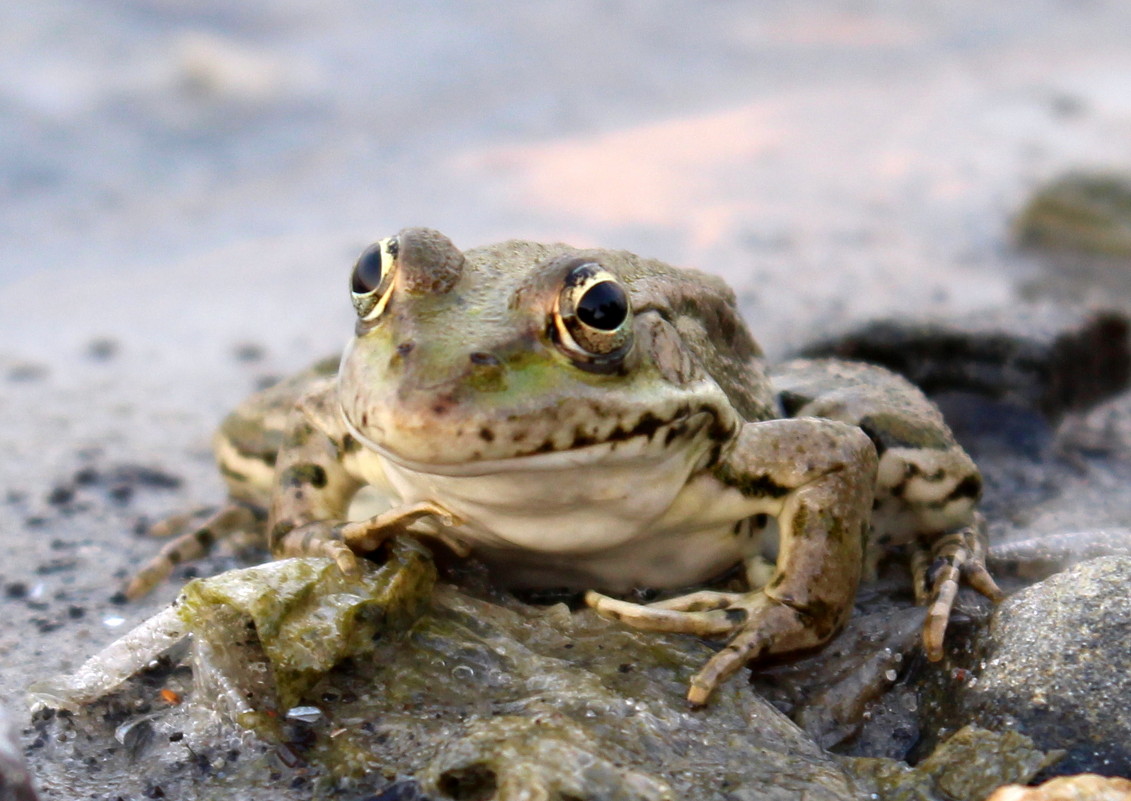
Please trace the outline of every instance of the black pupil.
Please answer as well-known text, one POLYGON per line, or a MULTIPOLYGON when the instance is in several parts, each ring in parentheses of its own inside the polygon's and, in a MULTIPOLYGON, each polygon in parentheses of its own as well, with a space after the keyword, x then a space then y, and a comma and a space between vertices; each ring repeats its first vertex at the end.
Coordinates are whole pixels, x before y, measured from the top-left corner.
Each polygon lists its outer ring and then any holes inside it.
POLYGON ((361 254, 355 267, 352 278, 352 289, 355 294, 365 294, 373 291, 378 287, 382 279, 382 254, 380 245, 374 245, 361 254))
POLYGON ((604 281, 596 284, 586 291, 578 302, 575 311, 577 318, 586 325, 600 330, 611 331, 619 327, 627 317, 628 303, 624 290, 619 284, 611 281, 604 281))

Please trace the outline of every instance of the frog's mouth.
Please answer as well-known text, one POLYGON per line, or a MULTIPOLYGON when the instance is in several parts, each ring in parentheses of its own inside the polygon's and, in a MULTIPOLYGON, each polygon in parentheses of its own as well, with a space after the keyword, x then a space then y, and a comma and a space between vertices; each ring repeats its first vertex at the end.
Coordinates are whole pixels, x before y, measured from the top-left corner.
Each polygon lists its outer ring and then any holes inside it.
POLYGON ((667 422, 649 417, 627 431, 617 426, 609 436, 597 441, 577 440, 565 447, 554 449, 545 444, 535 451, 497 458, 470 458, 461 462, 437 462, 412 459, 385 444, 377 442, 356 427, 343 409, 341 414, 350 435, 365 447, 399 466, 414 472, 448 476, 478 476, 521 471, 554 471, 598 464, 618 464, 644 460, 651 461, 674 452, 695 451, 706 453, 714 443, 728 439, 734 433, 708 408, 685 410, 667 422))

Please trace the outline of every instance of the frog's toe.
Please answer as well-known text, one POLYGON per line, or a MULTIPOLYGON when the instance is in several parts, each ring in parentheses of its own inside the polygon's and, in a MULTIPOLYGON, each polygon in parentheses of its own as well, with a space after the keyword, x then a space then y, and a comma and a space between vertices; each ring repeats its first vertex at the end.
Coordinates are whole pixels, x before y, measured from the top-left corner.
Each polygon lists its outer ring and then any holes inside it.
POLYGON ((192 520, 199 520, 200 514, 195 512, 185 516, 173 516, 157 523, 149 530, 153 536, 173 536, 148 563, 130 579, 124 591, 126 598, 135 600, 147 594, 170 575, 177 565, 206 555, 215 543, 240 537, 259 543, 263 540, 262 513, 242 502, 230 501, 224 507, 202 523, 187 531, 183 531, 192 520))
POLYGON ((683 611, 636 604, 612 598, 590 590, 585 597, 586 603, 603 617, 619 621, 638 629, 645 630, 692 634, 700 636, 715 636, 732 632, 746 617, 745 610, 725 609, 711 609, 707 611, 683 611))
POLYGON ((723 609, 740 603, 746 596, 741 593, 736 593, 712 591, 701 591, 647 604, 648 608, 688 612, 693 612, 723 609))
POLYGON ((973 588, 996 603, 1005 596, 985 567, 985 539, 980 519, 973 524, 951 533, 937 541, 929 551, 924 549, 922 557, 914 565, 917 601, 929 606, 922 637, 924 649, 931 662, 942 659, 945 634, 960 584, 963 579, 973 588))
POLYGON ((996 603, 1004 599, 1005 594, 995 582, 982 560, 974 562, 969 562, 964 566, 962 571, 967 583, 981 594, 996 603))
POLYGON ((687 697, 693 706, 704 706, 713 691, 726 679, 751 661, 776 650, 784 650, 781 646, 797 648, 819 643, 822 639, 810 630, 796 610, 758 592, 749 594, 742 610, 747 617, 738 632, 721 651, 714 655, 692 679, 687 697))
POLYGON ((420 520, 431 517, 437 519, 442 527, 451 528, 455 523, 455 519, 449 512, 431 503, 423 502, 408 506, 390 509, 368 519, 345 524, 341 529, 340 538, 354 552, 363 554, 374 550, 385 541, 395 535, 407 531, 408 527, 420 520))

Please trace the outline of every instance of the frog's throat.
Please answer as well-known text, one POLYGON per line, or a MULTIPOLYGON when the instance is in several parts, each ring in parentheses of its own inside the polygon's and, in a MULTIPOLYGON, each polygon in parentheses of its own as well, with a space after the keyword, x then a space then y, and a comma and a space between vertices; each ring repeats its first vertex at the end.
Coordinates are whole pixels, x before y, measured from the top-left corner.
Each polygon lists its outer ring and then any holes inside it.
POLYGON ((601 463, 630 462, 652 458, 665 451, 688 449, 696 442, 709 442, 705 432, 713 422, 713 415, 706 411, 697 411, 685 416, 678 417, 656 428, 653 432, 569 449, 494 459, 472 460, 461 463, 447 463, 425 462, 409 459, 372 439, 358 430, 340 406, 340 415, 350 435, 365 447, 397 465, 417 473, 451 476, 483 476, 509 472, 556 471, 601 463))

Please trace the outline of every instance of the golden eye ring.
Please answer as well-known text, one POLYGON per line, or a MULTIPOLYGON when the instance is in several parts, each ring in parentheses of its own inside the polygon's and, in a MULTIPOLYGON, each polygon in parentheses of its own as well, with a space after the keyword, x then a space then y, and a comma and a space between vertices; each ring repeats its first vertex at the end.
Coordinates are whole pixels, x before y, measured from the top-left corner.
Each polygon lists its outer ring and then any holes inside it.
POLYGON ((553 335, 560 348, 581 367, 598 371, 607 371, 619 363, 632 346, 632 309, 628 295, 617 276, 593 261, 581 261, 573 266, 566 275, 553 314, 553 335))
POLYGON ((367 323, 375 321, 382 313, 387 305, 392 288, 396 269, 396 258, 398 250, 397 237, 383 239, 367 248, 357 259, 351 277, 351 293, 354 307, 360 320, 367 323))

